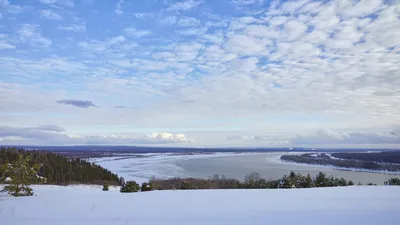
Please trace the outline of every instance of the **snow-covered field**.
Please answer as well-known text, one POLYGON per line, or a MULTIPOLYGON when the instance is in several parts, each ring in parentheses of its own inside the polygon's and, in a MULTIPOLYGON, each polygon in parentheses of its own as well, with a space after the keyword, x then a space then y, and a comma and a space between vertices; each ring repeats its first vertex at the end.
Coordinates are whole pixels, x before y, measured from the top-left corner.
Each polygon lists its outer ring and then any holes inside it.
POLYGON ((362 186, 308 189, 244 190, 208 190, 178 191, 160 191, 137 193, 119 193, 117 188, 113 188, 108 192, 103 192, 99 186, 33 186, 37 195, 29 197, 11 197, 0 194, 0 224, 5 225, 125 225, 133 224, 148 225, 187 225, 192 224, 217 225, 241 225, 256 224, 287 225, 297 224, 311 225, 315 224, 334 225, 342 224, 361 225, 398 225, 400 220, 400 187, 390 186, 362 186))

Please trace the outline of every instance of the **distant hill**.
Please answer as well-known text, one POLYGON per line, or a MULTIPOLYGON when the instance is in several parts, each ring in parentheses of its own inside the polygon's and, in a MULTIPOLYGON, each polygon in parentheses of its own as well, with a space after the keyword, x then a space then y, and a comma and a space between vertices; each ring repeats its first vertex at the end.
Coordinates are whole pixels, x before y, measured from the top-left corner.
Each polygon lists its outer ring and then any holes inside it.
MULTIPOLYGON (((116 185, 120 183, 120 179, 117 175, 98 165, 78 158, 69 158, 52 152, 44 151, 28 151, 21 148, 5 147, 0 147, 0 164, 10 163, 18 159, 19 155, 29 156, 31 160, 31 164, 43 164, 43 165, 39 172, 39 175, 46 178, 48 184, 74 184, 78 183, 83 184, 103 184, 106 180, 109 184, 116 185)), ((4 177, 6 175, 0 173, 0 177, 4 177)))
POLYGON ((265 148, 267 147, 241 147, 205 148, 183 147, 162 147, 140 146, 112 146, 90 145, 84 145, 80 146, 17 146, 29 150, 39 150, 55 152, 62 152, 66 153, 71 152, 78 152, 105 153, 109 152, 116 153, 163 153, 186 152, 196 152, 194 153, 203 152, 263 152, 363 152, 368 151, 372 152, 389 151, 400 151, 400 149, 387 149, 377 148, 373 149, 369 148, 362 149, 358 148, 315 148, 293 147, 265 148))

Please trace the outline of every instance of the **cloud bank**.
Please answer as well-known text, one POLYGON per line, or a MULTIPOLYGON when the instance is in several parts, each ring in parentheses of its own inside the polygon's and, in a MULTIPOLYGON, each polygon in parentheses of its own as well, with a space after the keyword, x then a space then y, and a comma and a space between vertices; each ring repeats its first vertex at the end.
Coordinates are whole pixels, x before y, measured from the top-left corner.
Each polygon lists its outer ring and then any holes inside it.
POLYGON ((56 124, 66 131, 39 131, 40 135, 59 135, 49 137, 53 144, 77 142, 72 136, 86 137, 93 136, 91 142, 98 143, 119 136, 118 142, 129 142, 133 133, 136 138, 157 141, 195 146, 222 146, 333 145, 352 146, 371 145, 375 146, 398 145, 397 136, 400 125, 400 46, 398 39, 400 28, 400 4, 396 1, 369 0, 343 1, 339 0, 327 1, 270 1, 248 0, 222 1, 202 1, 194 0, 133 2, 121 0, 102 4, 95 1, 43 0, 22 2, 1 1, 0 62, 0 121, 4 127, 35 127, 39 124, 56 124), (164 131, 175 135, 161 134, 146 136, 156 131, 164 131))

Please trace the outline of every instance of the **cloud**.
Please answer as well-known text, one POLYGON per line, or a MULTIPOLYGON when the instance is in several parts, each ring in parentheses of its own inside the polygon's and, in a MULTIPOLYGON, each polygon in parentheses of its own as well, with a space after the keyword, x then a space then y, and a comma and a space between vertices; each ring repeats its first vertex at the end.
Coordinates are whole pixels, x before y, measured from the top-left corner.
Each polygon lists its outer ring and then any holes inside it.
POLYGON ((119 15, 123 15, 124 13, 122 9, 122 5, 126 2, 123 0, 119 0, 116 5, 115 14, 119 15))
POLYGON ((9 36, 4 34, 0 34, 0 50, 5 49, 14 49, 17 47, 9 42, 11 41, 9 36))
POLYGON ((43 125, 33 128, 32 129, 40 130, 45 131, 59 132, 63 132, 66 131, 65 129, 56 125, 43 125))
POLYGON ((47 19, 54 20, 61 20, 64 18, 61 15, 51 10, 41 10, 40 13, 42 17, 47 19))
POLYGON ((151 140, 163 142, 193 142, 194 140, 185 136, 184 134, 180 134, 164 133, 153 133, 147 136, 151 140))
POLYGON ((159 20, 161 23, 173 25, 174 23, 175 25, 178 20, 178 17, 176 16, 168 16, 166 17, 165 17, 159 20))
POLYGON ((62 104, 70 105, 73 106, 81 108, 100 107, 94 104, 94 103, 90 101, 76 100, 58 100, 57 103, 62 104))
POLYGON ((167 9, 167 11, 187 11, 192 9, 202 4, 203 2, 200 0, 181 0, 176 2, 175 2, 169 5, 169 6, 167 9))
MULTIPOLYGON (((236 1, 236 5, 243 5, 243 10, 233 10, 232 1, 208 1, 191 8, 183 5, 194 1, 167 1, 170 5, 139 3, 135 5, 122 2, 124 17, 115 17, 113 7, 109 13, 100 10, 101 5, 94 3, 88 7, 77 4, 77 10, 63 9, 64 23, 46 23, 36 13, 29 16, 13 15, 4 10, 1 26, 2 32, 8 35, 1 35, 0 80, 0 122, 11 127, 28 126, 33 128, 37 124, 57 124, 79 134, 97 136, 99 123, 105 127, 102 134, 109 135, 134 130, 142 135, 155 131, 182 132, 197 141, 184 143, 192 146, 213 145, 268 145, 274 143, 274 133, 294 134, 278 141, 294 141, 298 133, 304 140, 310 131, 318 129, 344 131, 354 139, 365 140, 359 134, 375 134, 392 137, 381 130, 399 126, 400 117, 399 66, 400 58, 397 38, 400 30, 398 19, 398 5, 385 1, 275 1, 262 3, 249 1, 236 1), (65 107, 55 101, 65 98, 78 100, 83 96, 103 106, 94 113, 72 107, 65 107), (248 137, 227 141, 226 136, 248 137), (112 106, 130 106, 123 111, 112 106), (43 24, 31 24, 33 20, 43 24), (222 131, 218 135, 210 131, 222 131), (180 2, 170 10, 166 9, 180 2)), ((61 14, 57 0, 54 5, 44 6, 61 14)), ((23 10, 30 10, 31 4, 18 3, 23 10)), ((335 143, 327 138, 327 143, 335 143)))
POLYGON ((242 55, 253 55, 264 54, 264 55, 268 54, 268 50, 266 45, 270 43, 269 41, 264 41, 250 36, 237 34, 239 35, 234 35, 228 38, 229 39, 225 42, 224 47, 228 52, 231 52, 242 55))
POLYGON ((28 139, 49 140, 51 139, 56 142, 57 141, 69 139, 66 135, 58 133, 64 131, 62 128, 50 126, 51 127, 27 127, 29 128, 24 127, 18 128, 14 127, 0 126, 0 144, 2 140, 3 141, 17 140, 16 144, 19 140, 28 139))
POLYGON ((42 4, 46 4, 51 5, 55 4, 57 5, 69 7, 74 7, 74 5, 75 5, 73 0, 39 0, 42 4))
POLYGON ((86 31, 86 25, 84 24, 72 24, 70 25, 62 26, 58 26, 58 29, 67 31, 82 32, 86 31))
POLYGON ((0 41, 0 49, 15 49, 16 47, 14 45, 3 42, 5 41, 0 41))
POLYGON ((153 13, 133 13, 133 16, 137 18, 138 19, 147 19, 155 16, 154 15, 153 13))
POLYGON ((19 40, 23 42, 28 43, 33 46, 48 47, 53 43, 50 39, 43 37, 39 31, 39 25, 33 24, 24 24, 18 29, 19 40))
POLYGON ((188 138, 183 134, 157 133, 149 135, 89 135, 83 136, 67 134, 65 129, 54 125, 45 125, 47 126, 31 127, 14 127, 0 126, 0 144, 11 145, 86 145, 143 145, 166 144, 174 144, 192 142, 193 139, 188 138))
POLYGON ((295 146, 299 147, 306 146, 344 146, 371 145, 400 144, 400 136, 397 132, 399 130, 387 130, 379 133, 361 132, 352 132, 340 131, 325 129, 317 129, 311 132, 303 134, 283 135, 272 134, 262 135, 235 135, 227 136, 226 139, 231 142, 237 141, 256 142, 270 145, 291 146, 295 146))
POLYGON ((185 27, 192 27, 200 25, 200 21, 198 19, 191 17, 182 17, 177 21, 177 25, 185 27))
POLYGON ((133 27, 129 27, 129 28, 124 29, 124 33, 129 36, 134 37, 140 37, 138 38, 145 36, 151 35, 151 32, 146 30, 139 30, 133 27))
POLYGON ((232 3, 237 5, 240 6, 249 5, 256 4, 260 4, 264 3, 265 0, 233 0, 232 3))
POLYGON ((4 9, 4 11, 9 13, 16 14, 21 12, 22 10, 22 8, 18 5, 11 4, 8 0, 0 0, 0 8, 3 9, 4 9))
POLYGON ((297 135, 296 139, 293 140, 293 144, 298 145, 328 145, 349 144, 353 145, 366 144, 400 144, 400 136, 394 131, 390 131, 383 134, 376 133, 360 132, 339 132, 330 130, 320 129, 312 133, 303 135, 297 135))

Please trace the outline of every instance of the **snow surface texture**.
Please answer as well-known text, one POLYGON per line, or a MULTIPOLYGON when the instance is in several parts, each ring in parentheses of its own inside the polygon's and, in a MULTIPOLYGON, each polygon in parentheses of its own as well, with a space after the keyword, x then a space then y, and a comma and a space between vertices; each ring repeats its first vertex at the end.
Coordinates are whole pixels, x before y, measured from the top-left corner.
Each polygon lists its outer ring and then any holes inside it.
POLYGON ((100 186, 33 186, 36 196, 18 198, 0 195, 0 216, 2 225, 130 225, 134 224, 147 225, 187 225, 192 224, 217 225, 294 225, 336 225, 340 224, 359 225, 398 225, 400 220, 400 187, 390 186, 362 186, 306 189, 246 190, 202 190, 180 191, 158 191, 138 193, 119 193, 117 188, 111 187, 109 192, 102 192, 100 186))

